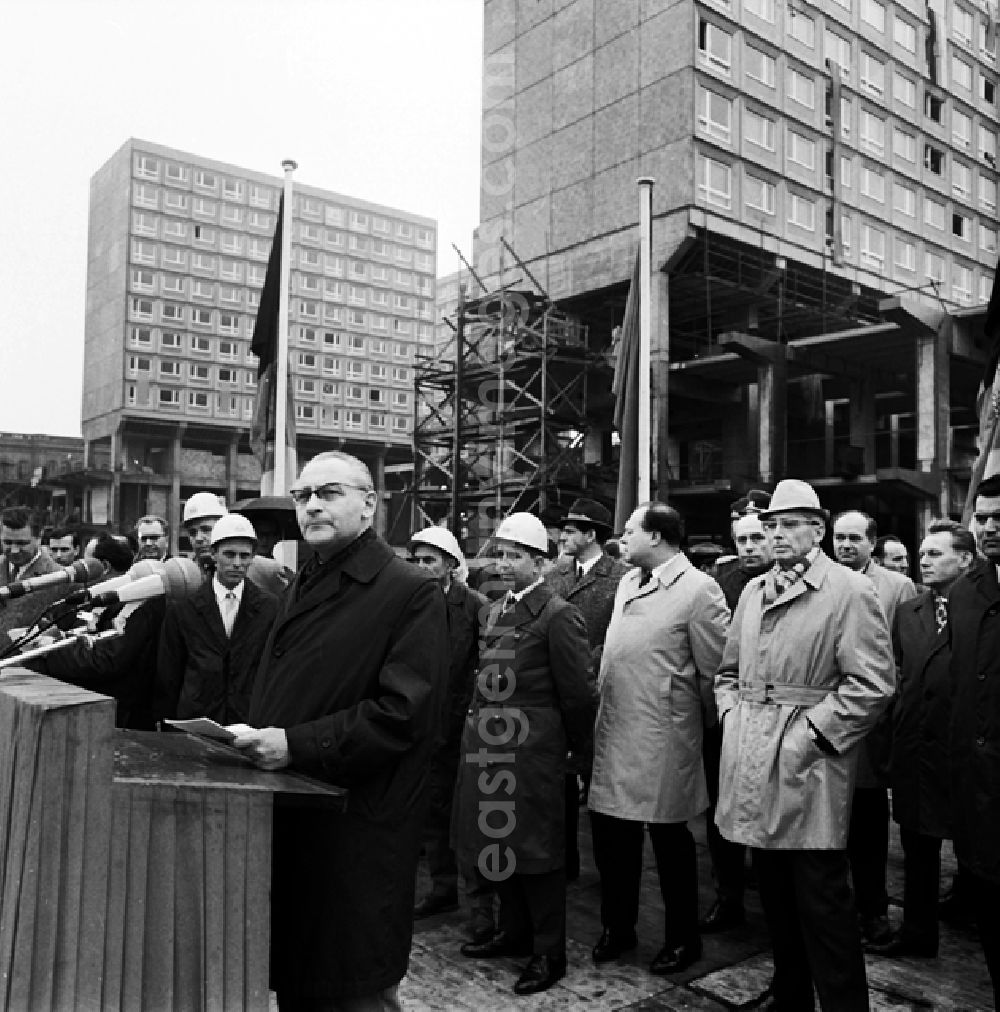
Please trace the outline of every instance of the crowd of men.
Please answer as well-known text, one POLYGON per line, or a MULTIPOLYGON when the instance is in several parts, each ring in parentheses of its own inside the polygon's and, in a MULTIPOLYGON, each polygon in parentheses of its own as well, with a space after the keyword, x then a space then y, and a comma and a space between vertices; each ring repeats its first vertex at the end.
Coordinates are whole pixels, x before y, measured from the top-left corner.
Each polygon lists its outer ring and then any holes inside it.
MULTIPOLYGON (((514 993, 544 992, 566 974, 566 882, 579 875, 578 808, 586 803, 600 888, 601 933, 591 952, 595 964, 611 963, 637 947, 643 846, 649 832, 662 907, 662 933, 649 971, 669 977, 702 959, 701 935, 742 925, 749 851, 773 950, 774 976, 758 1007, 782 1011, 869 1009, 864 948, 887 957, 933 958, 937 950, 941 841, 952 840, 993 982, 1000 976, 1000 474, 982 481, 969 530, 950 519, 930 523, 918 548, 919 582, 910 580, 908 548, 859 509, 830 516, 810 484, 789 478, 733 504, 731 535, 736 554, 701 567, 686 555, 684 519, 672 505, 650 501, 635 509, 616 540, 610 511, 591 498, 575 501, 562 521, 557 552, 541 519, 527 512, 509 513, 492 533, 492 564, 474 580, 457 540, 441 526, 415 532, 405 561, 373 530, 378 494, 365 464, 336 451, 310 460, 290 490, 306 552, 294 575, 267 556, 274 537, 206 491, 188 498, 183 521, 200 574, 189 594, 113 604, 90 619, 114 637, 74 636, 68 647, 25 662, 36 669, 115 696, 120 726, 150 729, 167 718, 205 716, 240 728, 234 745, 263 770, 289 767, 348 789, 348 811, 278 806, 274 816, 271 981, 281 1010, 398 1010, 398 985, 406 971, 414 919, 466 907, 469 937, 460 950, 468 959, 524 958, 514 993), (902 922, 890 924, 886 883, 890 816, 900 825, 905 878, 902 922), (692 820, 705 813, 716 894, 701 917, 692 820), (431 889, 417 901, 415 889, 420 851, 426 855, 431 889)), ((53 531, 44 550, 30 512, 15 508, 0 512, 0 586, 71 565, 82 547, 73 531, 53 531)), ((169 565, 167 522, 145 515, 127 538, 97 538, 82 550, 122 576, 169 565)), ((0 618, 10 639, 43 609, 57 628, 65 601, 88 600, 59 587, 53 596, 12 598, 0 618)))

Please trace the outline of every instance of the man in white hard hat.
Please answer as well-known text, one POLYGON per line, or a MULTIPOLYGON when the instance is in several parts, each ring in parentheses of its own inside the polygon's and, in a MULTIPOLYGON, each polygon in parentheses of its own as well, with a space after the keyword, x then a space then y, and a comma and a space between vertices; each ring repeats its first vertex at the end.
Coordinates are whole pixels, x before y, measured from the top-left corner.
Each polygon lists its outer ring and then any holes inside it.
POLYGON ((276 599, 245 578, 255 552, 256 538, 252 524, 244 516, 227 513, 214 520, 209 535, 209 551, 215 574, 190 598, 169 602, 160 639, 157 666, 157 716, 184 719, 205 716, 224 724, 247 723, 254 675, 277 609, 276 599))
MULTIPOLYGON (((458 770, 462 728, 472 692, 479 659, 479 635, 489 604, 485 597, 456 579, 455 574, 466 561, 455 536, 446 528, 433 526, 412 535, 409 547, 411 560, 439 582, 445 594, 447 609, 449 646, 449 675, 439 745, 431 761, 428 784, 429 808, 424 830, 424 849, 431 881, 431 891, 416 904, 413 917, 420 918, 458 908, 458 870, 455 853, 450 844, 452 802, 458 770)), ((477 882, 474 868, 462 869, 473 905, 470 929, 474 941, 493 935, 492 887, 486 888, 477 882)))
POLYGON ((305 543, 313 552, 279 602, 278 616, 261 653, 249 721, 256 729, 237 738, 234 744, 264 769, 290 768, 347 788, 351 798, 345 813, 300 806, 275 806, 272 859, 270 983, 281 1009, 398 1009, 397 988, 406 971, 412 938, 415 881, 426 796, 427 767, 436 745, 447 674, 448 654, 445 600, 437 582, 394 553, 372 528, 378 497, 370 471, 362 460, 333 450, 310 459, 290 490, 305 543))
POLYGON ((497 572, 508 588, 505 596, 491 607, 482 637, 481 667, 463 731, 459 778, 455 796, 455 837, 460 861, 475 865, 496 887, 500 899, 499 932, 487 941, 463 945, 461 952, 471 958, 532 957, 513 988, 520 995, 545 991, 565 975, 565 828, 564 783, 568 745, 579 755, 589 756, 593 717, 593 692, 588 677, 590 650, 584 617, 543 582, 549 547, 547 531, 538 517, 520 511, 505 518, 494 533, 497 572))
POLYGON ((814 983, 823 1011, 866 1012, 869 1008, 866 972, 846 850, 851 800, 859 745, 893 696, 895 675, 888 626, 872 582, 832 561, 820 549, 828 517, 813 488, 804 481, 785 479, 777 485, 768 508, 759 515, 776 563, 749 583, 741 595, 729 632, 715 690, 723 734, 717 825, 727 839, 753 847, 762 903, 774 951, 774 978, 763 1008, 788 1012, 808 1012, 814 1008, 814 983))
POLYGON ((200 491, 195 493, 185 502, 182 521, 186 532, 190 540, 195 560, 204 569, 209 568, 211 557, 211 534, 216 522, 229 512, 226 505, 215 493, 208 491, 200 491))

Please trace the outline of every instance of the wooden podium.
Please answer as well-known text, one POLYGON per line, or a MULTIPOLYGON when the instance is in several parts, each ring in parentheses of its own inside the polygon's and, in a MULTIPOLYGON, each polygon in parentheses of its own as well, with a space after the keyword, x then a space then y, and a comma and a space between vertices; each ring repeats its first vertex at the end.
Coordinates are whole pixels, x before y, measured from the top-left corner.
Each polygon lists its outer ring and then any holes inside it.
POLYGON ((294 774, 261 772, 231 749, 184 734, 122 731, 114 729, 114 700, 16 667, 3 672, 0 684, 0 812, 8 831, 0 837, 0 1009, 37 1012, 75 1010, 268 1010, 269 910, 272 801, 277 793, 297 803, 344 807, 347 792, 294 774))

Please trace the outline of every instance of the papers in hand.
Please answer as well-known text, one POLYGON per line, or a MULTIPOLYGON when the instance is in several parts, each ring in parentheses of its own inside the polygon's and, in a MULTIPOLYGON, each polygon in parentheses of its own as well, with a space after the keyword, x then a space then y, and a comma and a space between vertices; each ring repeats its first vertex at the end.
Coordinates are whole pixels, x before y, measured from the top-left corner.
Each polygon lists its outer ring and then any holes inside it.
POLYGON ((179 730, 228 743, 233 742, 237 736, 254 731, 251 726, 240 723, 224 726, 208 718, 202 717, 191 719, 181 720, 165 719, 165 723, 179 730))

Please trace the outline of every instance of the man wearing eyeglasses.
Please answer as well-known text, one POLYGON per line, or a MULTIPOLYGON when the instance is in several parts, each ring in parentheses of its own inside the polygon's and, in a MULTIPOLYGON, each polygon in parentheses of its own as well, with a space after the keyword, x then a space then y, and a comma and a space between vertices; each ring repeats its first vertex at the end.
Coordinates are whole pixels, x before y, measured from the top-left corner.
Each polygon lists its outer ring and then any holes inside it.
POLYGON ((398 1009, 397 986, 406 971, 412 933, 415 879, 426 796, 426 773, 436 742, 448 669, 448 636, 444 595, 437 581, 395 554, 372 528, 378 497, 365 463, 341 452, 328 452, 307 462, 291 492, 303 538, 313 553, 279 602, 278 614, 264 648, 250 707, 250 721, 257 729, 238 736, 234 744, 264 770, 288 767, 349 789, 347 813, 335 814, 319 808, 277 807, 274 817, 271 940, 271 981, 280 1009, 333 1008, 398 1009))
POLYGON ((763 1007, 776 1012, 810 1012, 814 1007, 814 983, 825 1011, 866 1012, 869 1008, 866 973, 846 851, 850 806, 859 744, 893 696, 894 666, 888 627, 871 580, 832 562, 820 549, 828 515, 810 484, 790 479, 778 482, 769 507, 759 515, 775 561, 773 567, 749 583, 738 601, 715 686, 723 734, 717 825, 726 839, 753 847, 762 903, 774 952, 774 977, 763 1007))
POLYGON ((162 561, 167 558, 169 551, 169 529, 166 519, 156 515, 148 515, 139 519, 136 523, 134 534, 138 547, 136 555, 136 560, 146 560, 162 561))
POLYGON ((949 737, 955 849, 964 886, 968 882, 978 924, 980 937, 993 985, 995 1002, 1000 1008, 1000 578, 1000 472, 982 480, 975 497, 972 530, 982 557, 951 588, 948 603, 948 624, 951 644, 952 718, 949 737))

